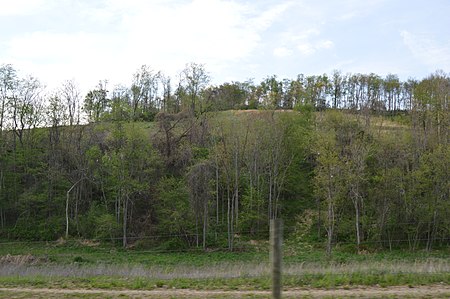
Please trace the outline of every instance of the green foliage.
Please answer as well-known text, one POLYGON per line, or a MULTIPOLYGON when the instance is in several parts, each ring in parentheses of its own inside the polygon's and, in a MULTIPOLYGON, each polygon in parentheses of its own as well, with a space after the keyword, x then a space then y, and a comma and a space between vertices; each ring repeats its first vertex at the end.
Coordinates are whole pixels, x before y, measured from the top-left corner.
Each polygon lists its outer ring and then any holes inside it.
POLYGON ((280 121, 286 128, 286 138, 284 146, 290 154, 290 164, 285 177, 285 185, 283 193, 285 200, 283 215, 286 215, 285 220, 287 225, 294 225, 296 216, 301 213, 306 209, 311 208, 314 203, 313 192, 313 167, 311 159, 311 145, 313 138, 313 129, 314 119, 312 114, 304 113, 299 114, 293 112, 280 115, 280 121))
POLYGON ((29 103, 19 96, 34 89, 33 80, 20 80, 10 67, 2 65, 3 91, 0 101, 5 105, 7 113, 0 129, 0 235, 5 238, 54 240, 65 234, 66 199, 70 236, 107 240, 124 239, 123 244, 142 248, 183 249, 204 246, 204 250, 226 247, 231 251, 236 244, 243 250, 251 242, 261 242, 266 238, 269 218, 282 217, 286 226, 295 231, 289 238, 301 251, 326 245, 337 248, 345 243, 348 251, 359 249, 366 251, 401 248, 416 249, 447 245, 450 226, 446 212, 449 208, 448 168, 449 154, 448 139, 449 115, 446 103, 450 82, 447 74, 439 71, 420 81, 401 82, 397 76, 391 74, 383 78, 374 74, 344 75, 338 71, 331 76, 299 76, 294 80, 280 80, 275 76, 269 76, 261 82, 227 83, 215 87, 207 86, 210 79, 202 64, 187 64, 176 89, 173 93, 169 78, 143 65, 133 77, 132 87, 120 87, 109 93, 104 82, 88 93, 83 107, 90 125, 76 125, 75 109, 81 103, 72 103, 68 95, 56 94, 49 98, 45 113, 39 112, 37 103, 29 103), (11 119, 20 112, 27 116, 23 121, 11 119), (260 110, 220 111, 241 108, 256 108, 260 110), (41 118, 47 118, 48 129, 42 126, 41 118), (11 105, 12 94, 17 95, 17 103, 11 105), (28 82, 30 89, 18 81, 28 82))
POLYGON ((156 212, 158 224, 158 233, 162 235, 162 239, 161 241, 165 243, 166 248, 174 249, 178 246, 184 247, 190 243, 189 236, 193 231, 194 218, 193 211, 190 206, 188 189, 184 180, 171 177, 161 178, 156 188, 159 196, 159 203, 156 212), (175 233, 178 237, 174 238, 169 237, 175 233), (164 234, 168 236, 167 240, 164 238, 164 234))
POLYGON ((105 239, 110 238, 113 243, 114 239, 118 237, 120 232, 120 227, 113 215, 112 215, 108 213, 104 213, 104 214, 98 216, 98 217, 95 221, 95 239, 105 239))
POLYGON ((89 91, 85 98, 84 106, 84 110, 87 112, 88 116, 90 122, 96 122, 100 121, 106 111, 110 101, 107 97, 107 91, 105 88, 106 83, 100 82, 97 88, 93 90, 89 91))
POLYGON ((205 160, 209 158, 209 149, 205 147, 201 147, 193 146, 192 151, 193 159, 198 160, 205 160))
POLYGON ((64 230, 64 218, 60 216, 55 216, 49 217, 45 219, 34 218, 27 215, 23 214, 16 222, 15 226, 11 229, 9 237, 16 239, 27 240, 56 240, 60 236, 61 236, 64 230))
POLYGON ((288 236, 287 242, 287 246, 296 253, 300 253, 309 252, 314 248, 313 244, 316 240, 312 239, 314 227, 317 222, 318 214, 316 211, 310 210, 305 210, 304 212, 296 217, 296 220, 293 233, 288 236))
POLYGON ((116 238, 120 236, 120 226, 114 216, 107 211, 104 205, 98 204, 92 204, 90 208, 86 214, 79 218, 79 223, 80 231, 81 235, 91 239, 98 239, 106 241, 109 240, 113 241, 116 238))
POLYGON ((450 224, 446 213, 449 208, 448 164, 449 158, 448 135, 449 122, 448 97, 450 86, 449 74, 439 71, 421 80, 400 81, 398 76, 390 74, 383 78, 375 74, 344 74, 338 70, 329 75, 299 76, 293 80, 269 76, 257 84, 253 81, 224 83, 217 87, 209 86, 210 76, 202 64, 190 63, 181 73, 179 82, 171 82, 170 78, 144 65, 133 74, 131 86, 122 86, 108 92, 105 80, 86 94, 83 105, 73 82, 50 96, 44 96, 39 81, 31 77, 21 78, 11 65, 0 65, 0 237, 18 239, 55 240, 65 234, 67 212, 69 236, 114 240, 128 237, 144 248, 180 249, 199 247, 203 237, 205 250, 227 246, 232 251, 234 242, 245 249, 249 241, 262 242, 267 236, 267 225, 271 217, 283 217, 287 227, 296 231, 290 238, 305 248, 311 243, 321 247, 325 242, 336 247, 345 242, 351 251, 357 238, 362 242, 360 249, 368 251, 400 248, 432 250, 436 246, 447 246, 450 224), (259 110, 222 111, 242 108, 259 110), (85 118, 90 124, 78 125, 85 118))
POLYGON ((238 229, 241 231, 248 232, 257 236, 258 227, 267 225, 267 220, 264 216, 259 209, 264 206, 264 202, 265 200, 261 191, 257 190, 254 188, 250 188, 246 190, 241 199, 241 207, 242 211, 239 215, 239 225, 238 229))
POLYGON ((298 102, 294 108, 295 111, 299 111, 299 112, 304 114, 307 115, 311 115, 315 110, 313 105, 309 103, 298 102))

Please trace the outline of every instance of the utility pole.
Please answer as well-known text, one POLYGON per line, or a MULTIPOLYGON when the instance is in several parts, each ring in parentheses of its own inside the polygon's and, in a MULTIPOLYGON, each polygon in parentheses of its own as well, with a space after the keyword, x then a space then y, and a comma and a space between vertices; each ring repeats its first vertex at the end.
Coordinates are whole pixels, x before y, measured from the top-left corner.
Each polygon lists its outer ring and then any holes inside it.
POLYGON ((270 258, 272 270, 272 294, 274 299, 280 299, 282 286, 281 280, 282 266, 282 219, 272 219, 270 222, 270 247, 271 249, 270 258))

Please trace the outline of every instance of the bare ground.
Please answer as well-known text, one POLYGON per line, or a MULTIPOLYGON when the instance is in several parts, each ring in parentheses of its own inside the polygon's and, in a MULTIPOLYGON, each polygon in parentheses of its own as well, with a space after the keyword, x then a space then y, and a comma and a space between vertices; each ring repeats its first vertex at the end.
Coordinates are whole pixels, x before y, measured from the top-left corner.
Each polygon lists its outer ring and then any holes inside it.
MULTIPOLYGON (((97 298, 271 298, 271 291, 238 291, 203 290, 175 289, 139 290, 114 290, 92 289, 61 289, 39 288, 0 288, 0 298, 97 298)), ((450 298, 450 285, 437 285, 410 287, 406 286, 392 287, 362 287, 330 289, 290 289, 283 292, 283 298, 392 298, 450 298)))

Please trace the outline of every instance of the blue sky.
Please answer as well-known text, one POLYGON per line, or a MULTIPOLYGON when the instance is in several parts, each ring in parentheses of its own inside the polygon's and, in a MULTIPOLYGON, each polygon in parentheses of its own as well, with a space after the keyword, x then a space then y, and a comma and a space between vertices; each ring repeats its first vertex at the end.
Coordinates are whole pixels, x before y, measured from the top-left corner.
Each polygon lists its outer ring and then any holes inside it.
POLYGON ((376 73, 383 76, 389 73, 398 74, 402 80, 409 77, 422 78, 438 69, 450 72, 450 0, 410 1, 404 0, 312 0, 286 1, 265 0, 259 1, 189 0, 79 0, 0 0, 0 64, 10 63, 24 74, 32 74, 51 88, 57 88, 64 80, 75 79, 83 89, 93 88, 100 80, 107 79, 112 84, 129 84, 133 74, 143 63, 172 76, 174 81, 185 64, 191 62, 204 63, 215 84, 233 80, 242 81, 253 77, 257 81, 274 74, 281 78, 294 78, 300 73, 308 75, 330 73, 335 69, 347 72, 376 73))

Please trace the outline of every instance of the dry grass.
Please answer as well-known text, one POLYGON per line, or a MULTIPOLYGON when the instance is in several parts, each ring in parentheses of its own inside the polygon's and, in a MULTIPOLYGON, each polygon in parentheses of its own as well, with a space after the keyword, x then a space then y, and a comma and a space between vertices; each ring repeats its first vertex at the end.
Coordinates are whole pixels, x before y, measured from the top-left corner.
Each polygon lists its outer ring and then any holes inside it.
POLYGON ((0 270, 3 266, 8 265, 22 266, 27 265, 34 265, 41 264, 47 261, 45 258, 40 257, 36 257, 30 254, 22 255, 12 255, 8 254, 0 257, 0 270))
MULTIPOLYGON (((121 277, 138 277, 152 279, 178 279, 182 278, 197 279, 222 278, 257 277, 270 275, 270 267, 268 263, 247 263, 243 262, 227 263, 223 262, 204 266, 187 265, 167 266, 118 265, 98 264, 87 264, 77 263, 62 265, 47 263, 39 263, 34 257, 14 257, 10 256, 7 262, 2 262, 0 268, 0 276, 31 276, 74 277, 108 276, 121 277)), ((296 276, 322 274, 351 274, 355 273, 364 274, 425 274, 450 273, 450 263, 448 259, 428 259, 421 261, 410 262, 400 261, 381 261, 321 264, 315 263, 295 263, 283 265, 283 274, 296 276)))
POLYGON ((375 274, 380 273, 397 274, 406 273, 423 274, 446 273, 450 272, 450 261, 447 259, 429 259, 425 260, 412 262, 406 261, 380 261, 362 262, 340 263, 331 263, 327 266, 311 263, 286 265, 283 272, 288 275, 315 274, 345 274, 360 273, 375 274))

